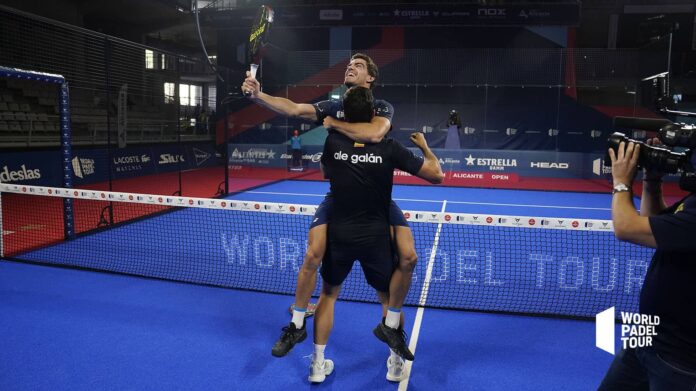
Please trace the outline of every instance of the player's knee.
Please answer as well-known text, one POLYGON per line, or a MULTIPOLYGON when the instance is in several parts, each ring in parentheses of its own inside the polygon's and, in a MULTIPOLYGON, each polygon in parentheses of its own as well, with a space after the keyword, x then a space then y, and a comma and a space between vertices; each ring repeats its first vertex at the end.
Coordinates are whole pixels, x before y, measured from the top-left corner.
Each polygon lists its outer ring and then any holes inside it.
POLYGON ((323 252, 318 251, 310 246, 306 252, 304 261, 302 267, 307 269, 316 270, 319 266, 323 257, 323 252))
POLYGON ((418 257, 415 251, 408 251, 400 256, 399 261, 399 267, 403 270, 407 272, 411 272, 414 270, 417 263, 418 257))

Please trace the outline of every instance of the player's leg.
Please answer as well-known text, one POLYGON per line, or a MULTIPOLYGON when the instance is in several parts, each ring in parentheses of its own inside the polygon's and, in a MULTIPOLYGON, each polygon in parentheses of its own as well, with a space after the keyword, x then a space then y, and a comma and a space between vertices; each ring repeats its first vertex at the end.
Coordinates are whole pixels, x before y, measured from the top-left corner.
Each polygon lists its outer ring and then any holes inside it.
POLYGON ((384 313, 387 318, 387 325, 393 328, 397 328, 404 323, 404 319, 401 310, 411 285, 412 277, 417 261, 417 256, 415 248, 415 243, 411 229, 408 225, 394 225, 395 246, 398 257, 398 262, 391 279, 389 291, 389 308, 400 313, 395 320, 392 316, 386 316, 391 314, 384 313))
POLYGON ((403 330, 404 318, 402 307, 411 284, 412 276, 417 260, 413 235, 399 207, 392 201, 390 208, 390 224, 392 225, 396 251, 398 255, 389 284, 388 306, 383 306, 383 320, 374 330, 375 335, 403 358, 413 360, 413 355, 408 348, 403 330))
MULTIPOLYGON (((361 265, 366 278, 368 282, 376 291, 384 314, 387 310, 389 304, 390 296, 389 291, 390 281, 395 265, 393 258, 393 247, 390 242, 389 238, 385 238, 385 242, 383 246, 378 246, 378 248, 370 249, 369 253, 375 255, 375 258, 362 260, 361 265)), ((386 376, 387 380, 397 382, 403 380, 407 374, 404 371, 404 360, 401 356, 410 355, 409 359, 413 359, 408 348, 404 346, 401 352, 390 348, 390 354, 387 360, 387 372, 386 376)), ((373 331, 377 337, 381 339, 384 335, 379 326, 373 331)), ((383 325, 382 321, 379 325, 383 325)))
POLYGON ((326 359, 324 355, 326 346, 333 327, 335 305, 340 291, 340 285, 337 286, 324 282, 316 310, 314 320, 314 351, 310 368, 309 381, 315 383, 323 382, 327 376, 333 372, 334 365, 332 360, 326 359))
POLYGON ((323 281, 320 297, 315 314, 314 323, 314 352, 310 369, 309 382, 320 382, 324 381, 325 377, 332 373, 334 365, 332 361, 324 358, 324 352, 333 326, 334 312, 335 304, 342 284, 352 268, 353 261, 354 257, 339 248, 332 246, 324 257, 321 269, 321 274, 323 281))
POLYGON ((308 245, 302 264, 298 273, 295 296, 295 301, 292 307, 292 319, 289 325, 283 328, 281 335, 272 348, 272 354, 277 357, 283 357, 298 343, 306 339, 305 319, 312 294, 316 286, 317 276, 317 270, 326 251, 327 233, 327 223, 332 205, 332 198, 328 195, 317 209, 312 221, 309 232, 308 245))

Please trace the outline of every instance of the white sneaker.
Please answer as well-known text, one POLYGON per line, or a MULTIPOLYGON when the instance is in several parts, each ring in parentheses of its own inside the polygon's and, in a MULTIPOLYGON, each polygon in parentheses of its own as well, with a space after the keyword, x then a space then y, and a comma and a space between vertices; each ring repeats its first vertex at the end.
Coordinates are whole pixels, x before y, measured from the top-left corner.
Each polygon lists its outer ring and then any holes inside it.
POLYGON ((404 369, 404 360, 399 357, 394 358, 390 355, 387 361, 387 369, 386 380, 394 382, 400 382, 406 378, 406 373, 404 369))
POLYGON ((325 359, 324 361, 320 363, 313 360, 310 366, 310 374, 308 380, 313 383, 320 383, 324 381, 326 377, 330 375, 333 371, 334 367, 333 361, 329 359, 325 359))

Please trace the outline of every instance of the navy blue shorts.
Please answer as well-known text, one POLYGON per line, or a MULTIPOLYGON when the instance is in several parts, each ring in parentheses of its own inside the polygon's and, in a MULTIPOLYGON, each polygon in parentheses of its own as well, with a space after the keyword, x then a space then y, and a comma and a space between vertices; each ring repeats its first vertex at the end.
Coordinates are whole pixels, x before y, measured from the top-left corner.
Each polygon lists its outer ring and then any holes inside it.
MULTIPOLYGON (((311 229, 317 226, 327 224, 330 220, 331 213, 333 206, 333 198, 330 193, 328 193, 317 209, 311 223, 310 228, 311 229)), ((389 220, 389 224, 392 226, 409 226, 402 211, 394 201, 390 201, 389 220)))
POLYGON ((323 280, 327 283, 334 286, 340 286, 351 271, 355 260, 359 261, 368 284, 380 292, 388 292, 392 275, 398 263, 395 257, 390 236, 386 235, 382 237, 375 237, 368 243, 358 246, 339 245, 330 242, 323 260, 320 272, 323 280))

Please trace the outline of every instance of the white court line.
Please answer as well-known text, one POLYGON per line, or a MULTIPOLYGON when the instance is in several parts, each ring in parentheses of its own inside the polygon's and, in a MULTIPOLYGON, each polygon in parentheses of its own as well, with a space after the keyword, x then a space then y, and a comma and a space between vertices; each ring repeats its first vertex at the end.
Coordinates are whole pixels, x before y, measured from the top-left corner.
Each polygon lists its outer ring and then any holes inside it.
MULTIPOLYGON (((559 209, 591 210, 611 211, 611 208, 601 208, 591 207, 571 206, 549 205, 517 204, 501 203, 472 202, 460 201, 449 201, 449 203, 454 204, 482 205, 491 206, 506 206, 517 207, 536 208, 559 209)), ((292 193, 276 192, 248 191, 244 193, 255 194, 280 195, 300 196, 319 197, 324 197, 325 194, 292 193)), ((409 199, 410 198, 395 198, 392 200, 399 201, 424 202, 425 203, 440 203, 443 201, 437 200, 409 199)))
MULTIPOLYGON (((413 328, 411 332, 411 337, 409 343, 409 350, 414 354, 415 354, 424 311, 424 306, 426 303, 429 289, 429 285, 432 277, 432 272, 439 242, 440 234, 442 227, 442 223, 438 223, 430 256, 428 262, 425 276, 419 300, 419 305, 415 319, 413 328)), ((412 361, 406 361, 404 368, 407 377, 400 382, 398 390, 403 391, 407 390, 412 367, 412 361)), ((443 199, 441 213, 444 213, 447 202, 448 201, 443 199)))

